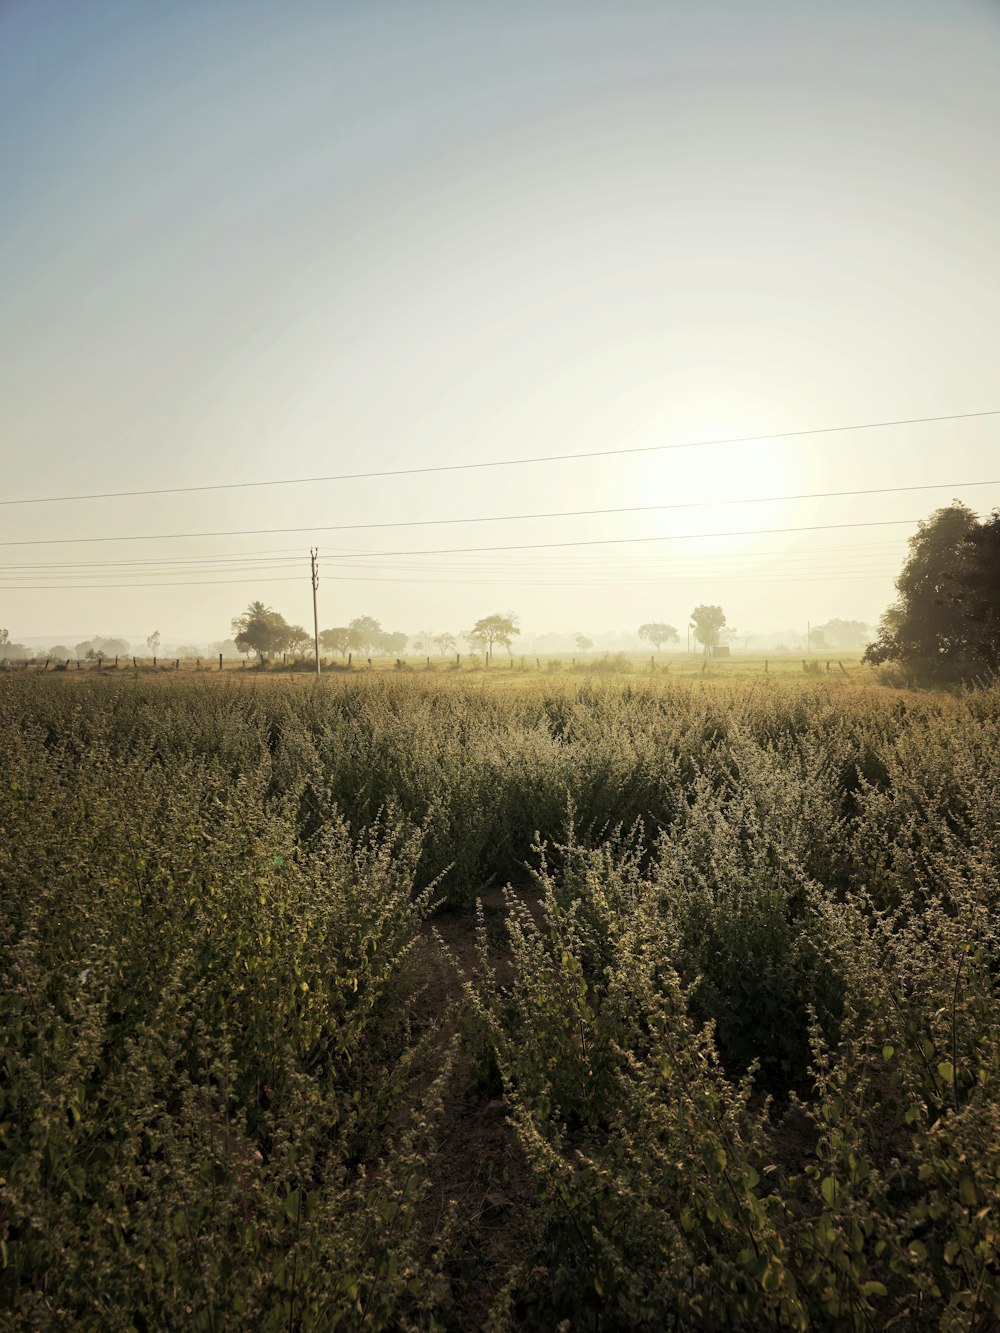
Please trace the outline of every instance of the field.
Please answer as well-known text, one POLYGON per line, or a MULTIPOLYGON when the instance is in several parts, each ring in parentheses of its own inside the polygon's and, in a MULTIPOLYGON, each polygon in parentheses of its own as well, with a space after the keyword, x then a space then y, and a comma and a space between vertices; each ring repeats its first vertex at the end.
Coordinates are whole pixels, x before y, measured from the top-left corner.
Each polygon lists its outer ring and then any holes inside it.
MULTIPOLYGON (((797 678, 802 675, 865 678, 869 676, 856 652, 833 650, 803 655, 735 653, 728 657, 708 658, 699 653, 635 654, 631 653, 543 654, 501 653, 488 666, 481 655, 384 657, 322 658, 322 671, 335 676, 395 672, 455 676, 487 676, 499 683, 535 681, 539 678, 644 676, 649 678, 694 679, 719 682, 761 679, 765 677, 797 678)), ((40 657, 14 663, 13 670, 35 674, 110 672, 167 675, 197 673, 201 680, 237 675, 240 679, 315 673, 313 657, 282 654, 263 666, 254 659, 186 658, 182 659, 122 658, 102 662, 74 660, 59 662, 40 657)))
POLYGON ((699 1329, 988 1330, 1000 1327, 1000 691, 913 695, 873 685, 852 662, 817 673, 727 664, 649 672, 624 675, 572 669, 332 672, 317 682, 302 674, 18 670, 0 678, 0 1324, 39 1329, 699 1329))

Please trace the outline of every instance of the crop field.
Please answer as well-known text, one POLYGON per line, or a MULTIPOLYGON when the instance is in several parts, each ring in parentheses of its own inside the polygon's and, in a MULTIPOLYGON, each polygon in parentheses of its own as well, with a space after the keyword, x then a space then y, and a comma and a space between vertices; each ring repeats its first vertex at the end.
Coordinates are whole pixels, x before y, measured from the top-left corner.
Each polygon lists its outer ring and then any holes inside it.
POLYGON ((874 685, 849 661, 845 669, 648 671, 642 673, 405 670, 301 675, 14 671, 0 681, 0 1326, 39 1329, 193 1329, 940 1330, 985 1333, 1000 1323, 1000 690, 913 694, 874 685))

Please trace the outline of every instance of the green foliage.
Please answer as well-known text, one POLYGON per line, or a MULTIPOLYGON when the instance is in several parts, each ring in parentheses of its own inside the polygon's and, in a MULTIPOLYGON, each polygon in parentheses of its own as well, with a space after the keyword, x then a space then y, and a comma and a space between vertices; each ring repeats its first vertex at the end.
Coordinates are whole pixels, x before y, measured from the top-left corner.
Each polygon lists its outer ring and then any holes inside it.
POLYGON ((487 661, 491 659, 495 645, 499 644, 510 649, 513 639, 520 634, 520 630, 517 617, 510 612, 505 614, 497 613, 482 618, 475 623, 467 636, 471 643, 485 646, 487 661))
POLYGON ((162 718, 154 731, 141 725, 152 699, 122 692, 113 699, 50 699, 47 721, 2 698, 3 776, 0 782, 0 877, 6 887, 0 937, 0 1030, 4 1032, 0 1086, 0 1308, 18 1327, 382 1327, 436 1299, 435 1266, 415 1228, 439 1078, 424 1094, 400 1101, 417 1077, 426 1084, 427 1049, 407 1032, 404 980, 410 954, 432 890, 412 892, 420 842, 388 821, 357 841, 334 814, 306 841, 299 834, 296 789, 269 795, 273 769, 265 751, 250 759, 239 702, 230 696, 215 716, 219 746, 162 718), (243 752, 240 771, 231 770, 232 746, 243 752))
POLYGON ((262 663, 266 661, 274 654, 282 652, 302 641, 305 635, 301 627, 290 626, 281 614, 259 601, 251 603, 243 614, 234 618, 230 624, 238 651, 245 654, 254 653, 262 663))
POLYGON ((698 605, 691 613, 691 622, 697 641, 701 643, 707 651, 715 647, 720 643, 722 631, 726 623, 726 617, 720 606, 714 605, 698 605))
POLYGON ((664 642, 677 642, 679 638, 678 632, 674 626, 661 622, 650 622, 639 626, 638 637, 652 643, 658 651, 664 642))
POLYGON ((265 677, 258 682, 61 676, 0 678, 0 1321, 23 1327, 463 1327, 462 1287, 478 1277, 454 1215, 436 1141, 444 1103, 456 1101, 453 1070, 475 1060, 482 1097, 503 1095, 524 1178, 522 1242, 492 1294, 491 1326, 588 1329, 939 1329, 983 1333, 1000 1325, 997 1207, 1000 1196, 1000 692, 899 698, 832 680, 691 688, 658 676, 614 681, 561 674, 519 686, 449 674, 333 675, 306 687, 265 677), (489 881, 509 881, 501 923, 480 912, 477 962, 467 981, 463 1060, 436 1024, 416 953, 431 901, 445 896, 453 929, 489 881))
POLYGON ((1000 635, 1000 511, 981 523, 965 504, 957 502, 934 513, 909 541, 910 552, 896 583, 899 597, 881 618, 878 637, 866 650, 865 660, 874 664, 896 662, 923 680, 955 680, 998 669, 1000 635))

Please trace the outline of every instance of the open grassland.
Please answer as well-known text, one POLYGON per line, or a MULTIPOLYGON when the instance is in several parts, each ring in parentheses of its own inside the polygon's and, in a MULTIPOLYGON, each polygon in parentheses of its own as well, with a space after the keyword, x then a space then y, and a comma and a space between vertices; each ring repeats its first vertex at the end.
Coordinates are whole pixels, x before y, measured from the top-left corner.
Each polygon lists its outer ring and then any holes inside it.
POLYGON ((575 677, 569 669, 339 673, 323 678, 170 674, 17 672, 0 679, 0 1323, 34 1328, 362 1328, 777 1329, 989 1330, 1000 1326, 1000 1009, 1000 692, 905 696, 838 673, 725 679, 739 659, 683 681, 668 673, 575 677))
MULTIPOLYGON (((488 665, 481 655, 380 657, 321 658, 322 672, 333 676, 392 673, 431 675, 441 678, 487 677, 500 684, 537 682, 540 677, 558 679, 637 677, 677 680, 692 679, 719 682, 782 678, 849 677, 856 681, 874 678, 871 670, 862 666, 858 653, 831 650, 807 655, 745 653, 711 658, 699 653, 635 654, 631 653, 542 654, 500 653, 488 665)), ((156 659, 123 657, 101 661, 55 661, 39 658, 11 664, 14 672, 76 677, 80 674, 135 675, 197 674, 204 681, 235 675, 242 679, 280 679, 288 675, 314 675, 314 660, 310 655, 293 657, 283 654, 263 665, 252 658, 238 660, 211 658, 156 659)))

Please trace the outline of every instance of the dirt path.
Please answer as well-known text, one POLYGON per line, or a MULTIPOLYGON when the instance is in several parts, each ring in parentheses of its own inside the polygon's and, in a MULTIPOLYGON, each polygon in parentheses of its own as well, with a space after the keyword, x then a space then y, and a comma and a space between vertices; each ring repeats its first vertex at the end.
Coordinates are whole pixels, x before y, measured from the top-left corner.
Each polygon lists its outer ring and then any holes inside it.
MULTIPOLYGON (((463 1041, 444 1103, 437 1151, 431 1163, 432 1190, 428 1202, 428 1221, 433 1221, 454 1207, 459 1223, 449 1267, 455 1303, 450 1322, 457 1328, 487 1328, 499 1298, 528 1252, 528 1230, 533 1189, 530 1174, 508 1121, 501 1088, 493 1084, 467 1041, 463 1041)), ((464 996, 464 980, 472 976, 477 964, 475 913, 470 910, 439 915, 428 923, 418 963, 423 988, 421 1003, 444 1021, 443 1040, 449 1040, 456 1031, 470 1032, 468 1004, 464 996)), ((503 940, 504 905, 501 892, 493 889, 482 896, 484 913, 490 944, 503 940)))

